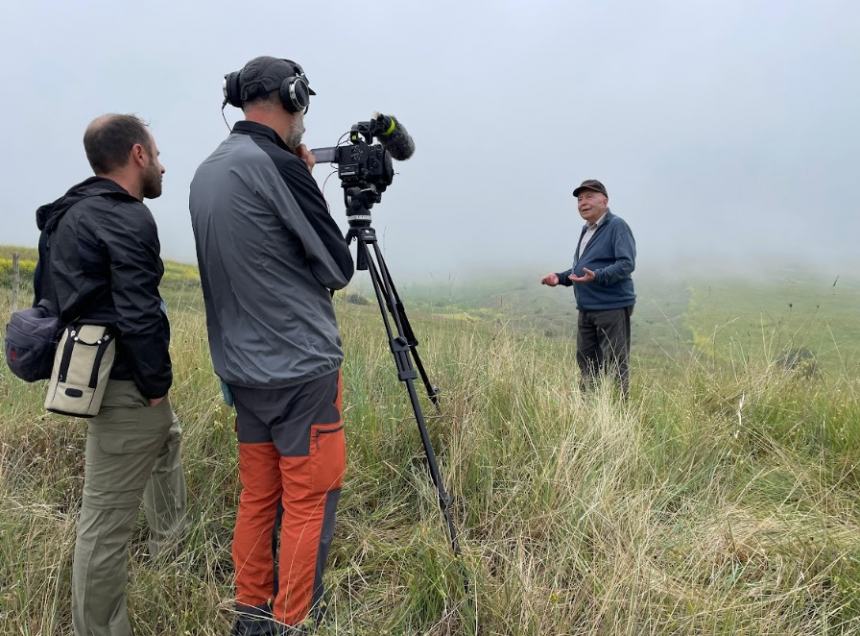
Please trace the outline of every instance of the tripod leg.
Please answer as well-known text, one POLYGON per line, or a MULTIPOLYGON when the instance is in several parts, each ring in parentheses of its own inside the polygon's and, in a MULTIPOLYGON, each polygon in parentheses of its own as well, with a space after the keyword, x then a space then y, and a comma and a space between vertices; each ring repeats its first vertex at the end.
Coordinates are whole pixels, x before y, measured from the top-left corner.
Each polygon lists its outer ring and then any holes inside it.
POLYGON ((378 244, 374 242, 373 246, 375 258, 378 264, 385 287, 389 290, 390 299, 388 305, 389 311, 395 316, 399 326, 402 327, 402 332, 408 343, 417 368, 427 393, 428 397, 437 409, 437 413, 441 413, 441 406, 439 402, 439 389, 431 382, 419 355, 417 349, 418 342, 413 330, 402 301, 392 279, 391 275, 378 244))
POLYGON ((394 357, 399 379, 405 383, 414 415, 418 426, 432 481, 437 491, 439 504, 449 532, 451 546, 455 555, 459 557, 461 553, 456 530, 451 514, 451 498, 445 489, 432 444, 429 435, 414 382, 418 377, 412 362, 412 350, 409 343, 403 334, 403 326, 399 316, 392 312, 397 331, 396 336, 392 329, 386 308, 393 306, 393 294, 389 285, 381 278, 380 273, 367 245, 372 240, 359 237, 357 243, 359 253, 364 252, 365 258, 388 338, 390 348, 394 357))

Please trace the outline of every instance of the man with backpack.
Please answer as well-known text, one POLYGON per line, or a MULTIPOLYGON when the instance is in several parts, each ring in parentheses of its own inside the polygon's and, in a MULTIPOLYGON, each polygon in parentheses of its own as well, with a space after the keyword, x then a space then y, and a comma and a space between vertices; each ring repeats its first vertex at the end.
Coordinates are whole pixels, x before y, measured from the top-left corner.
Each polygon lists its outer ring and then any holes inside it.
POLYGON ((116 353, 99 414, 88 420, 83 498, 77 530, 72 579, 72 613, 75 633, 82 636, 126 636, 132 634, 126 607, 127 561, 128 545, 142 499, 150 531, 150 556, 156 556, 178 538, 185 521, 185 485, 180 459, 180 425, 171 409, 167 394, 172 382, 168 318, 157 288, 164 272, 155 222, 143 199, 159 197, 164 169, 159 160, 157 147, 145 124, 137 116, 108 114, 95 119, 85 131, 84 146, 95 175, 74 186, 59 199, 38 209, 39 260, 34 283, 36 300, 54 308, 61 325, 81 324, 106 326, 116 339, 116 353))

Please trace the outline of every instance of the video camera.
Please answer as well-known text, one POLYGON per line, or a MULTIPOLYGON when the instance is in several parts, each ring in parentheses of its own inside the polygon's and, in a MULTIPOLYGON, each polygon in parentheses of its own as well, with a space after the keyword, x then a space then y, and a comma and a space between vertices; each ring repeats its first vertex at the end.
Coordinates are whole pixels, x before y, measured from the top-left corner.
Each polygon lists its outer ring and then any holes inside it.
POLYGON ((338 175, 341 181, 348 216, 365 215, 373 204, 381 201, 381 195, 392 182, 394 175, 392 159, 406 160, 414 153, 415 145, 403 126, 392 116, 376 113, 372 119, 354 124, 349 133, 350 144, 324 148, 313 149, 312 152, 317 162, 338 164, 338 175), (378 139, 380 143, 374 145, 373 140, 378 139))

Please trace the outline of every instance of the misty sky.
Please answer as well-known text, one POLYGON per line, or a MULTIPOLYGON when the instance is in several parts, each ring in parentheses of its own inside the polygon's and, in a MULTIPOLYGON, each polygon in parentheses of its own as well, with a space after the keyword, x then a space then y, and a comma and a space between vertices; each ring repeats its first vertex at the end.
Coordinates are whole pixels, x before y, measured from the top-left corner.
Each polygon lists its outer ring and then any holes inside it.
MULTIPOLYGON (((600 178, 609 190, 611 208, 629 222, 637 239, 640 269, 677 269, 721 262, 743 272, 771 259, 839 273, 858 261, 860 126, 860 3, 819 1, 529 2, 240 2, 202 1, 96 2, 4 2, 0 33, 3 126, 0 244, 36 245, 34 210, 90 174, 80 139, 89 120, 104 112, 136 112, 150 123, 166 168, 163 197, 148 203, 158 222, 164 257, 194 262, 194 245, 186 201, 193 171, 228 133, 220 114, 222 76, 260 54, 292 58, 303 65, 317 94, 306 119, 305 142, 311 147, 333 145, 348 126, 378 110, 397 114, 416 141, 416 155, 397 165, 398 174, 373 216, 394 274, 438 278, 453 272, 534 271, 535 276, 568 267, 581 223, 570 190, 584 178, 600 178)), ((345 228, 340 182, 333 176, 324 190, 334 215, 345 228)), ((330 166, 320 164, 314 172, 321 184, 330 166)), ((242 112, 227 106, 228 121, 235 122, 242 112)))

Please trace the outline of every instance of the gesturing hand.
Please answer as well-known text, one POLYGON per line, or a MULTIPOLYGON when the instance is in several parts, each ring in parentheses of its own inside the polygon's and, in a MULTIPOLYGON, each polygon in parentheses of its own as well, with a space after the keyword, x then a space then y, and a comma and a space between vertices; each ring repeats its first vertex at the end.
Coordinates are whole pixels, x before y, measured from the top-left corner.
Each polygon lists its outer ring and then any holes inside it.
POLYGON ((596 276, 595 272, 586 268, 583 268, 584 274, 581 276, 576 276, 575 274, 571 274, 568 278, 574 283, 589 283, 595 280, 596 276))
POLYGON ((557 274, 551 273, 544 276, 541 280, 541 284, 553 287, 559 284, 559 280, 557 274))

